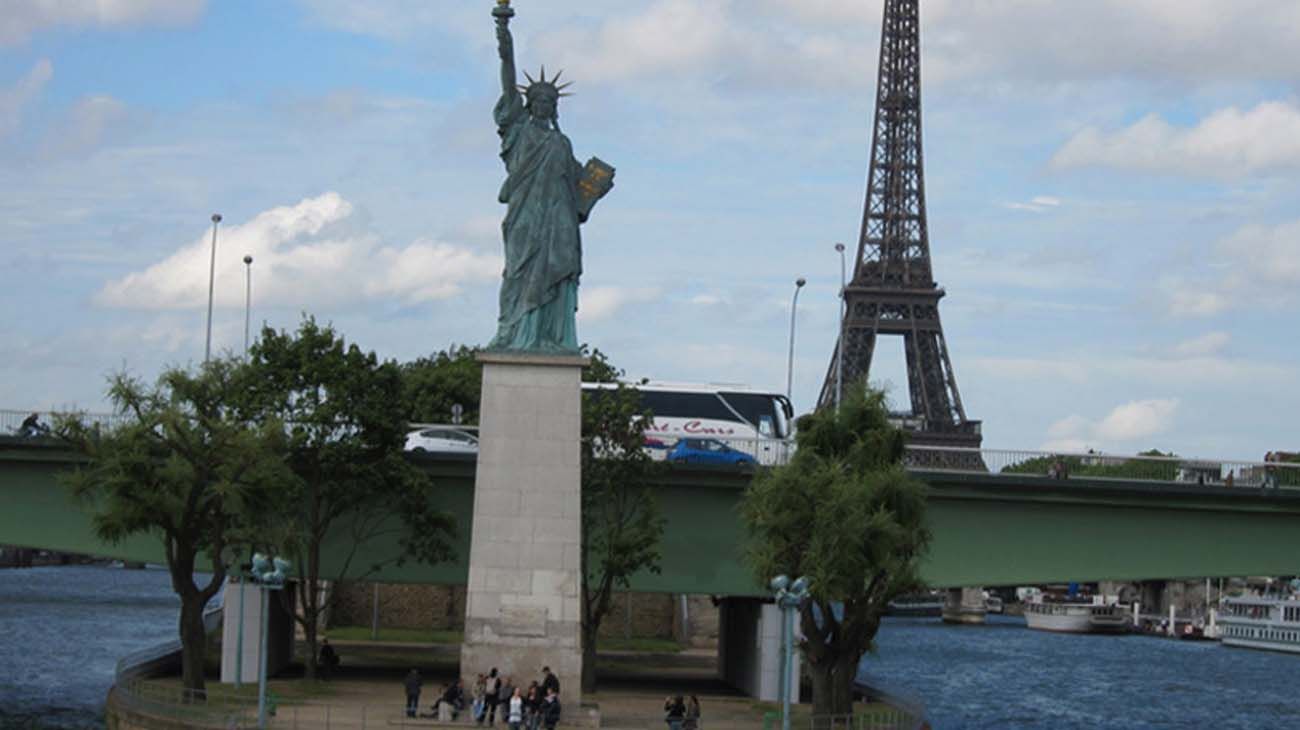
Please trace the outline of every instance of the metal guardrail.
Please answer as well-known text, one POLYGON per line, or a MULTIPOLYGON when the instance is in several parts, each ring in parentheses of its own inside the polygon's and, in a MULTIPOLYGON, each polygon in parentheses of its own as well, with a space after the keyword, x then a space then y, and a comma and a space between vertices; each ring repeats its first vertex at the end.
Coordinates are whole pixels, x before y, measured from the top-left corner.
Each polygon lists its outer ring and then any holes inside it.
POLYGON ((981 474, 999 476, 1042 476, 1060 479, 1079 478, 1122 481, 1145 481, 1223 487, 1300 488, 1300 464, 1275 461, 1252 461, 1145 455, 1126 455, 1091 452, 1084 453, 962 448, 941 446, 908 445, 904 463, 909 470, 981 474))
POLYGON ((23 421, 33 413, 37 413, 39 423, 46 428, 52 427, 58 417, 65 416, 79 416, 84 423, 93 427, 110 428, 129 422, 131 417, 122 414, 104 413, 93 413, 78 411, 39 411, 4 409, 0 409, 0 435, 19 435, 23 421))

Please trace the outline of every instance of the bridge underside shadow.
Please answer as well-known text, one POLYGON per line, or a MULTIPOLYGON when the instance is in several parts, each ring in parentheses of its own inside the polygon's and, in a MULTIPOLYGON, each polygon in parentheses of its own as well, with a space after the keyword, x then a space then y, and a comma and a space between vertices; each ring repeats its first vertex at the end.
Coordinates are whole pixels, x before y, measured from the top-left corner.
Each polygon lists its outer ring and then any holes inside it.
MULTIPOLYGON (((1297 572, 1293 535, 1300 526, 1300 490, 1267 490, 1088 479, 1050 480, 1043 477, 917 472, 930 486, 929 519, 934 541, 921 570, 926 581, 936 587, 1023 585, 1067 581, 1120 580, 1243 575, 1289 575, 1297 572)), ((670 469, 653 488, 666 521, 660 574, 644 573, 632 577, 632 591, 764 597, 766 592, 742 561, 744 534, 737 508, 752 475, 697 467, 670 469)), ((85 507, 74 503, 55 475, 77 465, 73 455, 53 447, 0 445, 0 544, 156 563, 164 561, 159 540, 140 535, 116 546, 96 539, 85 507)), ((475 464, 472 458, 428 456, 414 460, 433 478, 433 498, 457 519, 457 559, 434 567, 412 563, 387 566, 372 578, 379 581, 455 585, 466 584, 475 464)), ((397 555, 396 537, 357 546, 353 565, 368 565, 397 555)), ((350 555, 353 544, 340 536, 327 547, 325 576, 350 555)))

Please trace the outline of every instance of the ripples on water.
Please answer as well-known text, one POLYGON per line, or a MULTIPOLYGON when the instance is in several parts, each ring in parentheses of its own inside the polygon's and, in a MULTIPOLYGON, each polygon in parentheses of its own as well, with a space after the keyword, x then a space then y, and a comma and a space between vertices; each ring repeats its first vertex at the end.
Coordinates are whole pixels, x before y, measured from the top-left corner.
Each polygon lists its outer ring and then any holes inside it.
POLYGON ((103 567, 71 566, 0 571, 0 728, 103 728, 102 707, 120 656, 176 638, 179 602, 171 590, 167 572, 160 570, 126 570, 103 567))
POLYGON ((1300 728, 1300 656, 1225 647, 1215 642, 1189 642, 1141 636, 1070 635, 1027 630, 1022 619, 994 616, 986 626, 946 626, 937 619, 889 618, 877 637, 877 653, 863 660, 862 670, 885 686, 920 696, 926 704, 935 729, 1051 728, 1057 730, 1108 728, 1300 728))

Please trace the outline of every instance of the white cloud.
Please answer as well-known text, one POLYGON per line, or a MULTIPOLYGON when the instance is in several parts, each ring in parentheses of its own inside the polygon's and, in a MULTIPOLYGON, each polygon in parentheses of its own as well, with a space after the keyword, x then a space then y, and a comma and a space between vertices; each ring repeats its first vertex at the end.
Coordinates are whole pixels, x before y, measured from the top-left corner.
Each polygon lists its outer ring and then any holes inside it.
POLYGON ((1231 299, 1224 293, 1207 288, 1206 285, 1177 280, 1161 285, 1170 314, 1177 317, 1206 317, 1216 315, 1228 309, 1231 299))
POLYGON ((53 76, 53 66, 49 60, 41 59, 12 87, 0 90, 0 140, 18 129, 24 109, 36 98, 53 76))
POLYGON ((1149 115, 1128 127, 1109 133, 1090 126, 1078 132, 1052 157, 1051 164, 1060 169, 1096 166, 1180 174, 1192 174, 1225 178, 1300 167, 1300 108, 1289 102, 1267 101, 1245 111, 1232 107, 1214 112, 1192 127, 1176 127, 1156 115, 1149 115))
POLYGON ((1230 260, 1236 269, 1244 269, 1252 280, 1287 286, 1300 285, 1300 219, 1274 226, 1248 225, 1218 243, 1217 250, 1230 260))
POLYGON ((4 0, 4 11, 0 16, 0 46, 25 42, 33 33, 47 28, 59 26, 85 27, 176 26, 190 23, 197 19, 206 5, 206 0, 4 0))
POLYGON ((1101 420, 1095 421, 1076 414, 1068 416, 1049 426, 1048 434, 1051 438, 1042 448, 1049 451, 1080 451, 1086 448, 1119 445, 1132 447, 1141 445, 1136 442, 1168 431, 1173 425, 1179 406, 1178 399, 1152 399, 1129 402, 1116 407, 1101 420))
POLYGON ((720 295, 709 293, 702 293, 694 296, 689 300, 691 304, 698 306, 707 307, 723 304, 725 300, 720 295))
MULTIPOLYGON (((355 225, 353 206, 334 191, 292 205, 264 211, 243 224, 223 226, 218 233, 216 304, 227 307, 240 307, 244 301, 244 254, 253 256, 253 291, 259 304, 308 308, 315 304, 390 298, 409 304, 453 297, 466 285, 495 280, 501 275, 501 257, 481 254, 448 243, 420 240, 401 248, 382 245, 377 236, 355 225)), ((147 309, 185 309, 206 306, 211 240, 208 232, 159 263, 104 285, 96 300, 106 306, 147 309)))
POLYGON ((46 156, 65 157, 77 156, 91 152, 99 147, 115 134, 126 130, 131 115, 125 103, 104 94, 82 98, 69 111, 63 122, 48 133, 41 146, 46 156))
POLYGON ((1230 342, 1230 335, 1226 332, 1216 331, 1207 333, 1201 336, 1184 341, 1175 346, 1173 350, 1174 354, 1180 357, 1200 357, 1216 355, 1222 352, 1230 342))
POLYGON ((1048 196, 1036 196, 1027 202, 1010 202, 1001 204, 1007 209, 1037 213, 1042 213, 1060 206, 1062 202, 1059 198, 1048 196))
POLYGON ((579 321, 588 323, 608 319, 628 305, 651 303, 660 299, 662 291, 654 287, 636 288, 609 286, 585 287, 580 290, 578 315, 579 321))

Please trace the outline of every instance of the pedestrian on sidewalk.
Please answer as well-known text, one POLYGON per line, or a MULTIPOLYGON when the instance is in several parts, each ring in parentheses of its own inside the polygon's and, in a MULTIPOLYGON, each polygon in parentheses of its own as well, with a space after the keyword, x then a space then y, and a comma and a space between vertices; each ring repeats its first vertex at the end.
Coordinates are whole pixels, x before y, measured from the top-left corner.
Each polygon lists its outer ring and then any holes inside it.
POLYGON ((523 700, 524 714, 524 723, 528 730, 537 730, 540 724, 542 699, 540 695, 540 687, 535 680, 531 684, 523 700))
POLYGON ((410 718, 415 718, 418 710, 419 699, 422 683, 422 679, 417 669, 413 668, 408 673, 403 681, 406 695, 406 716, 410 718))
POLYGON ((546 697, 543 701, 542 708, 542 719, 545 730, 554 730, 560 719, 561 711, 561 707, 557 692, 548 689, 546 697))
POLYGON ((487 721, 489 726, 494 726, 497 709, 501 699, 500 693, 501 687, 501 678, 499 677, 497 668, 493 667, 488 674, 485 684, 485 697, 487 721))
POLYGON ((547 692, 553 691, 558 696, 560 693, 560 683, 558 678, 547 665, 542 668, 543 675, 542 688, 543 698, 547 692))
POLYGON ((670 730, 683 730, 683 724, 686 712, 686 708, 681 694, 674 697, 669 697, 665 699, 664 708, 665 714, 664 719, 670 730))
POLYGON ((692 694, 687 704, 682 726, 682 730, 698 730, 701 713, 701 708, 700 703, 696 695, 692 694))
POLYGON ((516 687, 512 691, 509 701, 507 720, 510 730, 520 730, 523 722, 523 699, 520 690, 516 687))
POLYGON ((472 712, 473 718, 477 724, 481 725, 485 716, 486 706, 486 676, 481 673, 477 675, 473 691, 473 697, 472 712))

